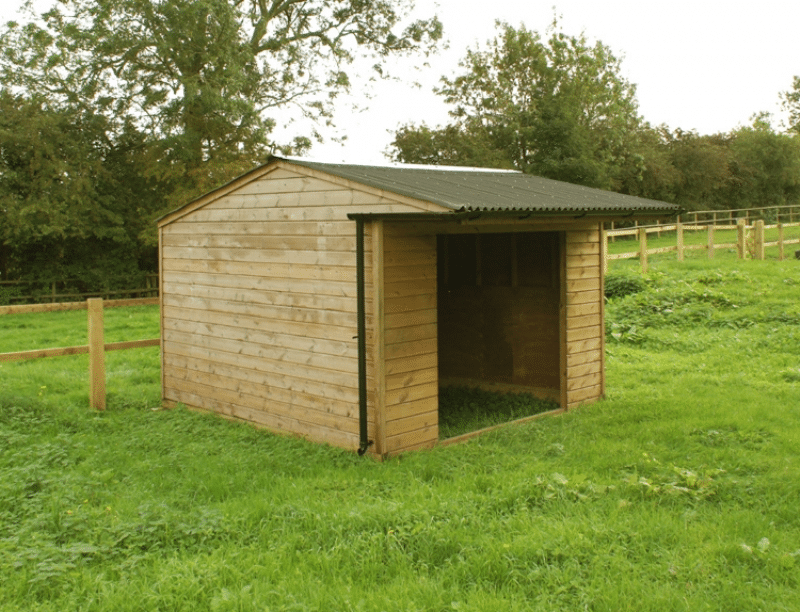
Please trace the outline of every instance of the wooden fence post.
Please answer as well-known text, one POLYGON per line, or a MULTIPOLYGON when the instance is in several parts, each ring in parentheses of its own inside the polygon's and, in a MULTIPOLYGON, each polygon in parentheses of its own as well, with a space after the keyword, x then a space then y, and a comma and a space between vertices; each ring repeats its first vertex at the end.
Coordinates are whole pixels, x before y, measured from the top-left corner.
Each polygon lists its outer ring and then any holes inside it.
POLYGON ((737 254, 739 259, 746 259, 746 218, 739 218, 737 222, 737 254))
POLYGON ((640 244, 639 254, 641 269, 642 273, 646 273, 648 270, 647 237, 647 233, 645 228, 639 228, 638 232, 638 236, 640 244))
POLYGON ((783 224, 779 222, 777 225, 778 233, 779 258, 780 261, 783 261, 785 257, 784 248, 784 229, 783 224))
POLYGON ((100 297, 87 299, 88 325, 89 367, 90 389, 90 407, 99 410, 104 410, 106 406, 106 386, 104 358, 105 354, 103 320, 103 301, 100 297))
POLYGON ((684 261, 684 231, 682 222, 680 220, 676 220, 677 244, 677 253, 678 261, 684 261))
POLYGON ((711 259, 714 257, 714 232, 715 226, 713 222, 708 225, 708 235, 707 242, 708 254, 708 258, 711 259))
POLYGON ((765 240, 764 221, 761 219, 755 221, 755 259, 761 260, 765 260, 765 240))

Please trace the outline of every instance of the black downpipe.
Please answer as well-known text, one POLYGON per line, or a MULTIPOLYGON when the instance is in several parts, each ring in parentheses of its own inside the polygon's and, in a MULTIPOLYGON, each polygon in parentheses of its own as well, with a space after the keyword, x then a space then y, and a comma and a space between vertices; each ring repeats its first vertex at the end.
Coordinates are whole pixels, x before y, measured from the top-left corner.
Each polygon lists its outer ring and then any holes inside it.
POLYGON ((358 367, 359 409, 359 421, 360 443, 358 450, 358 455, 363 456, 373 441, 368 439, 367 406, 366 335, 364 252, 364 220, 356 217, 357 299, 358 367))

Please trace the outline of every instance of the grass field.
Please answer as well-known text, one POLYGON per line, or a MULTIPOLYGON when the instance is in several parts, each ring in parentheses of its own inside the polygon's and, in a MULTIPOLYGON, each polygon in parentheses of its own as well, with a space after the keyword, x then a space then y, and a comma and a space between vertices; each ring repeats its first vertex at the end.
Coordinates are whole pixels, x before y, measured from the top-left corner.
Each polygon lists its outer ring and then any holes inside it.
MULTIPOLYGON (((406 455, 382 463, 184 410, 158 411, 158 355, 156 348, 109 353, 109 410, 99 414, 87 410, 85 355, 0 365, 0 610, 169 611, 342 610, 364 611, 653 610, 800 610, 800 262, 673 261, 652 257, 650 274, 640 279, 634 262, 613 262, 608 285, 615 293, 607 305, 607 399, 590 407, 491 432, 469 442, 406 455)), ((85 312, 0 317, 0 352, 84 342, 85 312)), ((153 337, 157 334, 157 309, 107 311, 107 341, 153 337)))

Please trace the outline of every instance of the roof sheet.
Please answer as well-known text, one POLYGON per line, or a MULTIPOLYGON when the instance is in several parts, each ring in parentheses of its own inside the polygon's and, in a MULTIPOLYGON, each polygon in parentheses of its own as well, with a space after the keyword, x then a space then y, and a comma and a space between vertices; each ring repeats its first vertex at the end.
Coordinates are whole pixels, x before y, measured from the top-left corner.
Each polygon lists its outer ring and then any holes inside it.
POLYGON ((559 214, 673 214, 680 211, 680 207, 674 204, 641 198, 539 177, 519 172, 487 169, 405 165, 389 166, 356 165, 319 162, 293 158, 285 161, 366 185, 436 204, 457 212, 493 212, 514 211, 559 214))

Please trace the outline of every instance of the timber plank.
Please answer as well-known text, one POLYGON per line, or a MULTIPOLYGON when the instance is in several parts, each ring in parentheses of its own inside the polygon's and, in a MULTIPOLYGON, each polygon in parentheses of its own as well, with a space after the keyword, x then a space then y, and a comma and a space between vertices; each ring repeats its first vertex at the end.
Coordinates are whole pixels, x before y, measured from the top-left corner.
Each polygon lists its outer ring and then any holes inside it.
POLYGON ((438 379, 438 372, 436 368, 427 368, 406 372, 390 374, 386 374, 386 390, 395 390, 422 384, 437 383, 438 379))
POLYGON ((355 237, 355 223, 349 220, 340 221, 285 221, 263 222, 203 222, 187 223, 179 222, 168 225, 163 228, 165 237, 176 234, 209 235, 258 236, 265 238, 271 236, 344 236, 355 237))
POLYGON ((271 363, 279 362, 302 365, 306 369, 317 371, 329 371, 337 373, 345 373, 349 375, 357 369, 357 356, 330 355, 286 348, 259 342, 219 337, 197 333, 187 333, 168 328, 164 329, 164 338, 172 342, 194 347, 208 349, 215 352, 224 352, 267 360, 271 363))
POLYGON ((166 318, 180 323, 185 322, 197 324, 221 324, 242 329, 259 331, 268 334, 280 334, 302 338, 306 337, 348 346, 353 343, 354 330, 350 327, 342 327, 326 324, 318 324, 303 322, 284 321, 206 310, 196 310, 166 306, 163 309, 166 318))
POLYGON ((602 351, 598 350, 589 350, 589 351, 577 353, 571 353, 566 355, 566 364, 568 369, 574 366, 584 365, 588 363, 599 362, 602 356, 602 351))
POLYGON ((588 255, 599 255, 600 251, 600 247, 599 242, 578 242, 566 243, 565 248, 566 256, 568 257, 588 255))
POLYGON ((337 402, 344 402, 356 405, 358 398, 357 385, 349 387, 328 385, 315 379, 306 379, 294 376, 245 367, 252 364, 246 362, 226 363, 209 359, 181 355, 174 352, 165 353, 164 363, 188 371, 198 372, 198 376, 219 376, 233 380, 265 386, 280 391, 288 391, 300 398, 306 397, 322 398, 326 401, 337 402))
POLYGON ((217 386, 213 386, 200 382, 183 380, 166 374, 165 381, 169 388, 226 404, 236 405, 266 412, 273 416, 293 420, 324 427, 329 429, 345 431, 349 433, 357 433, 358 429, 357 409, 354 416, 332 413, 321 402, 318 409, 284 403, 266 394, 253 395, 243 390, 233 390, 217 386))
POLYGON ((164 259, 162 264, 165 271, 172 272, 191 272, 252 277, 281 278, 289 278, 299 280, 322 280, 348 282, 355 283, 356 275, 355 259, 351 265, 325 266, 283 263, 255 262, 242 262, 223 260, 199 260, 182 258, 180 259, 164 259))
POLYGON ((566 321, 566 330, 572 330, 590 326, 594 326, 602 324, 602 315, 598 313, 589 315, 581 316, 568 317, 566 321))
POLYGON ((567 355, 570 355, 578 353, 582 353, 602 348, 602 339, 598 337, 581 340, 571 340, 568 335, 567 348, 566 346, 567 355))
POLYGON ((172 294, 214 300, 219 300, 312 310, 321 311, 355 312, 357 305, 355 299, 326 295, 321 295, 261 290, 251 290, 233 287, 219 287, 196 284, 186 284, 174 282, 168 277, 164 281, 163 286, 164 292, 168 295, 172 294))
POLYGON ((165 323, 164 329, 199 336, 208 336, 241 342, 260 344, 279 349, 292 349, 317 354, 357 358, 357 347, 355 341, 345 342, 331 341, 306 335, 293 335, 275 332, 267 332, 216 323, 201 323, 177 319, 167 319, 165 323))
MULTIPOLYGON (((347 400, 332 398, 305 392, 290 388, 286 388, 222 374, 181 367, 175 360, 168 360, 165 364, 165 375, 177 380, 206 385, 216 388, 222 388, 232 392, 239 392, 258 397, 262 396, 268 399, 288 405, 318 410, 348 418, 357 418, 358 414, 357 396, 347 400)), ((267 381, 270 377, 263 377, 267 381)))
POLYGON ((163 246, 173 248, 193 248, 264 249, 318 251, 337 251, 354 252, 355 246, 355 238, 350 236, 294 235, 289 236, 268 234, 264 235, 240 235, 236 234, 216 235, 197 234, 193 233, 179 234, 172 233, 165 236, 163 242, 163 246))
POLYGON ((278 249, 249 249, 227 248, 189 247, 163 247, 163 258, 170 259, 210 260, 264 263, 300 264, 318 266, 346 267, 355 266, 355 253, 314 251, 304 252, 286 251, 278 249))
POLYGON ((395 436, 387 437, 387 448, 390 453, 395 453, 402 452, 408 449, 417 448, 429 448, 434 446, 438 440, 438 422, 437 424, 395 436))
POLYGON ((387 376, 431 368, 438 370, 438 352, 429 353, 404 357, 390 359, 386 359, 386 370, 387 376))
POLYGON ((176 392, 176 396, 173 401, 184 404, 191 409, 207 412, 213 412, 222 416, 245 422, 268 429, 274 433, 300 437, 311 442, 325 443, 344 448, 355 448, 358 444, 358 435, 320 427, 314 424, 308 424, 298 420, 274 417, 264 411, 225 403, 200 397, 188 392, 176 392))
POLYGON ((348 280, 340 281, 294 279, 289 277, 241 276, 229 274, 188 273, 170 271, 166 275, 170 282, 186 285, 199 285, 212 287, 236 289, 243 289, 274 292, 322 295, 355 299, 357 291, 356 283, 348 280))
POLYGON ((434 427, 438 428, 438 412, 425 412, 420 414, 399 419, 395 419, 387 421, 386 426, 386 433, 387 437, 399 436, 406 433, 434 427))
POLYGON ((222 364, 252 370, 268 370, 278 375, 335 385, 347 388, 357 389, 357 374, 355 366, 352 372, 341 371, 280 360, 267 358, 254 355, 235 353, 192 344, 186 344, 173 340, 169 335, 162 340, 162 346, 165 354, 180 355, 189 358, 210 362, 218 361, 222 364))
POLYGON ((434 397, 438 396, 438 382, 430 382, 408 387, 386 391, 386 405, 390 415, 393 410, 390 406, 410 403, 416 400, 434 397))
POLYGON ((181 296, 166 294, 162 297, 164 305, 185 308, 233 313, 278 320, 323 324, 351 328, 355 334, 356 324, 356 312, 343 312, 278 306, 248 302, 238 302, 220 299, 209 299, 190 296, 181 296))
POLYGON ((428 354, 437 354, 437 340, 435 339, 422 340, 410 342, 401 342, 393 344, 387 344, 385 350, 386 360, 401 358, 408 358, 428 354))
POLYGON ((436 308, 431 309, 401 312, 389 314, 385 318, 387 327, 392 329, 408 327, 419 325, 425 325, 436 324, 438 315, 436 308))

